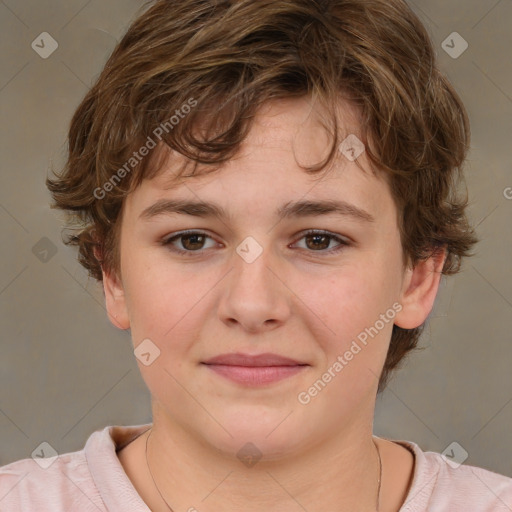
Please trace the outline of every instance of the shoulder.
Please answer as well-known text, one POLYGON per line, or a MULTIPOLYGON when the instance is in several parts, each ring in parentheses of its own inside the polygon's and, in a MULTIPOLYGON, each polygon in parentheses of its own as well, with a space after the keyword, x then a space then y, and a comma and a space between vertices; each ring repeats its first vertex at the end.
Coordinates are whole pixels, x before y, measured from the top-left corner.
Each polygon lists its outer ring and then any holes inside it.
POLYGON ((130 426, 108 426, 91 434, 82 450, 58 455, 46 458, 45 449, 41 453, 41 457, 28 458, 13 462, 0 468, 0 511, 36 512, 100 512, 115 511, 148 512, 148 509, 132 485, 122 467, 116 452, 146 431, 150 424, 130 426))
POLYGON ((105 510, 100 497, 94 485, 87 463, 84 450, 63 454, 53 458, 42 458, 38 460, 30 458, 24 459, 11 463, 0 468, 0 510, 25 512, 36 510, 40 512, 50 511, 55 512, 74 510, 86 511, 91 510, 105 510))
POLYGON ((436 512, 465 512, 469 509, 473 512, 510 512, 512 508, 512 478, 481 468, 462 464, 460 465, 436 452, 425 452, 415 443, 408 441, 395 441, 411 450, 415 456, 415 466, 413 480, 406 499, 399 512, 418 512, 428 510, 436 510, 436 512))

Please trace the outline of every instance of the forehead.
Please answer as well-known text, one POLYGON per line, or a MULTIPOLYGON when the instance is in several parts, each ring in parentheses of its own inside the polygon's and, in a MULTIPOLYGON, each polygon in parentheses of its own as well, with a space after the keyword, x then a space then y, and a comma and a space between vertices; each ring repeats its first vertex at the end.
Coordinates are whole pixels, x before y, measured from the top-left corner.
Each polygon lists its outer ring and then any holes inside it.
MULTIPOLYGON (((390 207, 386 180, 382 173, 375 175, 370 171, 369 161, 364 152, 354 161, 349 160, 342 151, 338 151, 331 165, 315 174, 309 174, 301 167, 317 164, 326 158, 332 143, 327 124, 329 120, 325 113, 307 98, 274 101, 266 104, 259 110, 239 151, 231 160, 217 167, 198 165, 198 176, 179 178, 179 172, 187 174, 192 164, 179 154, 169 151, 158 172, 154 178, 146 180, 126 199, 127 209, 140 212, 152 202, 161 198, 174 197, 213 200, 217 198, 225 210, 229 210, 229 205, 238 206, 244 202, 257 202, 261 205, 278 202, 295 201, 307 194, 307 199, 342 199, 356 203, 366 210, 372 210, 377 217, 390 207)), ((348 136, 360 138, 359 112, 348 102, 340 102, 337 122, 341 141, 348 136)))

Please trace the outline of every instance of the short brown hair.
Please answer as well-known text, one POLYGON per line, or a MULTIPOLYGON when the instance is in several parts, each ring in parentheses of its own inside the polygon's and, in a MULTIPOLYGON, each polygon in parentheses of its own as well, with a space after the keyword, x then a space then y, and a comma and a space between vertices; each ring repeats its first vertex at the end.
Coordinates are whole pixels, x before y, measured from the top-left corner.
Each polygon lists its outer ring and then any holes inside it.
MULTIPOLYGON (((69 156, 64 170, 54 179, 46 179, 54 201, 52 207, 66 210, 79 230, 64 242, 78 246, 80 263, 99 281, 103 272, 119 272, 118 235, 123 199, 143 181, 157 175, 156 150, 128 170, 125 164, 162 123, 168 123, 158 147, 167 146, 195 162, 192 173, 212 171, 235 154, 250 129, 254 115, 267 100, 314 95, 332 114, 332 147, 325 161, 304 171, 315 174, 335 158, 339 144, 335 106, 342 95, 358 107, 361 117, 361 135, 370 163, 386 175, 398 212, 398 220, 405 263, 413 265, 443 246, 448 250, 442 274, 458 273, 461 260, 478 240, 466 217, 467 196, 459 199, 457 189, 470 141, 468 116, 459 96, 437 67, 433 46, 424 26, 403 0, 161 0, 148 4, 118 44, 95 83, 74 113, 69 131, 69 156), (195 106, 172 127, 168 124, 170 116, 193 98, 195 106), (112 188, 103 186, 123 167, 127 170, 112 188)), ((391 373, 408 352, 416 347, 424 325, 414 329, 402 329, 394 324, 389 351, 379 383, 379 391, 383 390, 391 373)))

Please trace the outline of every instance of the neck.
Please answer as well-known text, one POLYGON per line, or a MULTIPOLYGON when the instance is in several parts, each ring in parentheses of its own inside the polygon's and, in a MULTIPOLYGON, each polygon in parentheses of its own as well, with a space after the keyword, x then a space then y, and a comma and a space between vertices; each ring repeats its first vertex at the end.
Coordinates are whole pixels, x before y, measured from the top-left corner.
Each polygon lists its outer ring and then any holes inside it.
MULTIPOLYGON (((380 474, 379 456, 372 437, 371 428, 345 430, 341 429, 337 436, 323 440, 321 445, 317 443, 286 457, 262 457, 256 462, 257 456, 251 460, 241 454, 219 452, 181 428, 162 415, 154 415, 155 420, 153 428, 146 434, 148 471, 154 486, 150 506, 154 512, 174 510, 199 510, 206 512, 222 510, 228 512, 243 509, 248 512, 259 512, 270 509, 276 512, 288 512, 292 510, 375 511, 378 497, 380 474)), ((246 447, 245 454, 251 454, 254 448, 246 447)))

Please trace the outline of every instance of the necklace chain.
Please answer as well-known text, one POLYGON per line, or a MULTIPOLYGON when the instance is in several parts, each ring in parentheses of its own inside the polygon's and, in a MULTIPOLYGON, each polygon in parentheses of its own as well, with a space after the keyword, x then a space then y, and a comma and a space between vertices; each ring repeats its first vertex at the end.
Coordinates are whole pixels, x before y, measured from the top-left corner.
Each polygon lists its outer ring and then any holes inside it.
POLYGON ((149 429, 149 434, 146 439, 146 447, 145 454, 147 466, 151 477, 156 488, 160 496, 165 503, 169 509, 170 512, 174 512, 174 511, 170 506, 163 496, 158 487, 155 480, 150 468, 148 458, 148 442, 150 437, 152 433, 152 428, 149 429))
MULTIPOLYGON (((150 468, 148 458, 148 442, 150 437, 152 433, 152 428, 149 429, 149 434, 146 439, 146 446, 145 453, 146 463, 151 477, 153 481, 155 487, 160 496, 167 506, 170 512, 174 512, 174 511, 163 496, 158 487, 155 480, 150 468)), ((378 457, 379 467, 379 473, 377 494, 376 511, 379 512, 380 504, 381 478, 382 480, 382 462, 379 448, 377 444, 372 437, 372 440, 376 448, 378 457)))

